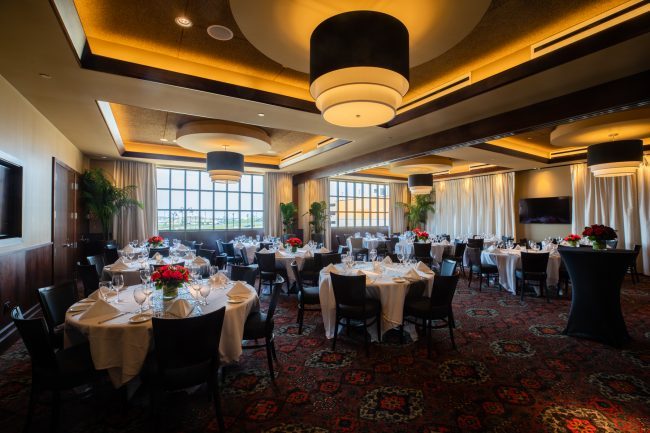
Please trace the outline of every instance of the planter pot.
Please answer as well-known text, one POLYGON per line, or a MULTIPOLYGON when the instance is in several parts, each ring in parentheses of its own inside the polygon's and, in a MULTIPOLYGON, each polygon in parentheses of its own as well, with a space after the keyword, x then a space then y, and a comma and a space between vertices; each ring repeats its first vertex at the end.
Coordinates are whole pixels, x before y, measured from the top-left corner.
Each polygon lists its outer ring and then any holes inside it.
POLYGON ((163 300, 168 300, 176 298, 178 295, 178 286, 175 285, 173 286, 162 285, 163 296, 163 300))
POLYGON ((593 241, 592 244, 592 248, 595 250, 606 250, 606 242, 604 241, 593 241))

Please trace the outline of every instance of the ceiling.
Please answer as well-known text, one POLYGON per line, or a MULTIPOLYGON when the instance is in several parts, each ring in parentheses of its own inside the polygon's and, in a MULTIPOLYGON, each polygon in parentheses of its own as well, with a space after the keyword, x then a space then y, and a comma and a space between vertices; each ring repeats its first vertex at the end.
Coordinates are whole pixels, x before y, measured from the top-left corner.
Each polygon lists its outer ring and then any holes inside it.
MULTIPOLYGON (((407 106, 403 118, 394 124, 367 128, 344 128, 326 123, 315 109, 308 93, 308 76, 270 59, 246 39, 233 17, 229 1, 165 0, 145 3, 122 0, 27 0, 0 3, 0 73, 69 139, 90 157, 127 158, 169 164, 201 166, 200 158, 180 154, 173 142, 176 129, 188 120, 214 119, 261 127, 271 135, 273 154, 265 155, 262 162, 288 172, 304 173, 374 154, 383 155, 385 150, 526 106, 649 70, 650 35, 646 30, 579 55, 561 55, 556 63, 532 57, 530 46, 624 3, 620 0, 531 1, 493 0, 478 23, 457 44, 422 64, 411 68, 410 89, 403 103, 408 104, 460 76, 470 76, 468 83, 407 106), (224 43, 210 38, 204 29, 211 24, 223 24, 232 30, 235 38, 224 43), (108 104, 122 139, 122 148, 107 126, 106 113, 97 107, 100 100, 108 104), (174 18, 183 15, 193 19, 193 26, 185 30, 174 23, 174 18), (137 156, 124 156, 125 147, 135 145, 137 156), (515 70, 527 72, 501 79, 501 74, 515 70), (80 28, 69 25, 77 16, 80 28), (434 109, 418 111, 429 103, 434 109), (87 44, 84 54, 78 47, 87 44), (469 90, 483 86, 481 92, 469 90)), ((550 152, 550 128, 541 124, 539 129, 503 138, 485 139, 486 147, 467 147, 462 143, 431 151, 461 162, 486 164, 518 170, 553 164, 529 158, 526 154, 539 156, 550 152), (503 153, 500 148, 516 149, 518 153, 503 153)), ((373 169, 394 178, 382 168, 373 169)), ((367 165, 351 171, 369 170, 367 165)))

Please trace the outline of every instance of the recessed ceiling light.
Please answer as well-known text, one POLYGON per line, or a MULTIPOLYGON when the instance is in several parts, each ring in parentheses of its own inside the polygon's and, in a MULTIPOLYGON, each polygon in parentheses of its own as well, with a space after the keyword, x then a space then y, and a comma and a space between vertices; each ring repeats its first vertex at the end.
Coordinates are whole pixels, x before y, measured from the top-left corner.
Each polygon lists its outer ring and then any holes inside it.
POLYGON ((183 16, 178 16, 180 17, 176 17, 175 20, 176 24, 177 24, 182 27, 187 28, 191 27, 193 25, 192 21, 188 18, 183 16))
POLYGON ((269 150, 265 153, 272 154, 277 154, 277 152, 272 150, 269 150))
POLYGON ((264 117, 266 115, 263 113, 258 113, 256 114, 260 117, 264 117))
POLYGON ((39 73, 39 76, 42 78, 47 79, 51 79, 52 77, 51 75, 44 73, 39 73))
POLYGON ((160 141, 162 142, 166 142, 169 141, 165 138, 160 138, 160 141))
POLYGON ((528 140, 532 140, 534 138, 530 137, 527 137, 528 140))
POLYGON ((99 158, 103 159, 107 159, 107 157, 106 156, 102 156, 99 158))
POLYGON ((227 41, 232 39, 234 35, 232 30, 227 27, 220 25, 212 25, 207 28, 208 35, 217 40, 222 41, 227 41))

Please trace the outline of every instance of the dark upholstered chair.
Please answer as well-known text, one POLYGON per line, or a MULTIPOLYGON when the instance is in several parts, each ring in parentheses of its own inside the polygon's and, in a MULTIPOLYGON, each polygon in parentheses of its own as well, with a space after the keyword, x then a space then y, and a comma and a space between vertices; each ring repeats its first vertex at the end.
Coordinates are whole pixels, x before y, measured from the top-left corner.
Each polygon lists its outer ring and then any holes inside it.
POLYGON ((427 265, 432 267, 433 259, 431 253, 431 243, 416 242, 413 243, 414 249, 414 255, 416 260, 421 261, 427 265))
POLYGON ((91 264, 86 265, 79 262, 77 262, 76 267, 77 277, 81 281, 83 288, 84 297, 87 297, 96 290, 98 289, 99 285, 99 278, 97 274, 95 265, 91 264))
POLYGON ((304 319, 304 311, 320 311, 320 308, 306 308, 306 306, 313 305, 320 305, 319 288, 311 286, 307 287, 304 286, 301 274, 295 261, 291 265, 292 270, 295 277, 298 290, 298 313, 297 322, 299 325, 299 334, 302 334, 302 331, 304 319))
POLYGON ((442 261, 440 275, 443 276, 451 276, 455 274, 458 263, 454 260, 450 259, 446 259, 442 261))
POLYGON ((62 391, 68 390, 92 382, 96 373, 92 361, 88 344, 82 344, 66 349, 54 351, 45 321, 41 317, 25 319, 19 307, 14 307, 11 312, 13 322, 17 329, 30 356, 32 376, 30 396, 28 404, 25 423, 23 431, 28 432, 30 427, 38 396, 43 391, 52 391, 52 411, 50 431, 57 431, 61 399, 60 395, 62 391))
POLYGON ((104 260, 104 256, 102 255, 93 255, 95 256, 90 256, 86 257, 87 262, 95 267, 98 278, 102 279, 101 278, 103 273, 103 270, 106 264, 104 260))
POLYGON ((226 307, 200 316, 181 319, 152 318, 154 349, 148 363, 145 378, 151 385, 151 396, 156 428, 160 423, 160 399, 165 391, 175 391, 207 383, 210 394, 213 400, 214 408, 220 431, 225 431, 225 427, 221 407, 218 383, 219 357, 219 346, 226 307))
POLYGON ((37 289, 39 301, 49 332, 53 345, 58 348, 63 347, 63 326, 67 309, 77 301, 77 291, 75 283, 71 282, 56 286, 49 286, 37 289))
POLYGON ((527 285, 527 282, 534 282, 539 285, 541 294, 546 297, 548 303, 549 299, 546 288, 547 272, 547 268, 549 257, 549 253, 530 253, 521 251, 521 260, 522 268, 515 271, 515 275, 517 280, 517 285, 518 287, 521 280, 521 299, 523 300, 527 285))
POLYGON ((219 269, 223 270, 227 268, 227 255, 225 254, 216 254, 214 257, 214 263, 219 269))
POLYGON ((197 256, 200 257, 207 259, 210 263, 210 265, 216 265, 214 258, 216 254, 216 250, 202 249, 198 249, 197 252, 197 256))
POLYGON ((641 245, 634 244, 634 251, 635 255, 633 260, 630 264, 628 271, 631 275, 632 281, 635 285, 637 283, 635 282, 640 282, 640 279, 639 274, 637 270, 637 263, 639 254, 641 249, 641 245))
POLYGON ((475 238, 471 239, 467 239, 467 247, 470 248, 476 248, 483 249, 484 243, 484 239, 480 238, 475 238))
POLYGON ((271 290, 271 297, 266 314, 259 311, 253 312, 247 317, 244 327, 243 340, 249 341, 253 340, 264 339, 264 344, 242 345, 242 349, 253 349, 262 347, 266 347, 266 350, 269 372, 271 380, 275 379, 273 360, 277 361, 274 342, 274 322, 273 318, 284 281, 282 277, 278 276, 271 290))
MULTIPOLYGON (((151 258, 158 253, 162 256, 165 257, 169 257, 170 253, 170 248, 168 247, 163 247, 159 248, 150 248, 149 253, 149 258, 151 258)), ((109 262, 112 263, 114 262, 109 262)))
POLYGON ((377 299, 366 297, 366 275, 354 276, 338 275, 331 272, 330 276, 335 299, 336 309, 336 316, 334 337, 332 343, 332 349, 334 352, 338 335, 338 327, 342 320, 345 319, 345 325, 349 327, 351 324, 351 320, 358 321, 363 328, 366 355, 369 356, 369 338, 366 328, 376 323, 379 341, 381 338, 381 302, 377 299), (375 319, 368 323, 367 319, 375 319))
POLYGON ((196 250, 197 242, 193 240, 192 241, 186 240, 182 240, 181 243, 182 245, 186 246, 191 250, 196 250))
POLYGON ((485 275, 488 280, 488 286, 490 276, 495 276, 498 280, 498 269, 496 265, 483 264, 481 260, 481 249, 468 246, 466 250, 469 258, 469 270, 468 287, 471 286, 473 275, 477 275, 479 278, 479 290, 481 292, 483 276, 485 275))
POLYGON ((231 268, 231 274, 230 279, 234 281, 244 281, 248 284, 254 287, 257 273, 257 268, 252 266, 232 265, 231 268))
POLYGON ((255 254, 260 276, 258 286, 258 295, 261 295, 262 289, 262 284, 267 283, 271 289, 276 280, 277 274, 275 255, 274 253, 262 253, 256 252, 255 254))
POLYGON ((235 253, 235 248, 233 243, 231 242, 227 242, 229 243, 221 243, 221 247, 223 252, 227 255, 227 259, 228 263, 233 264, 240 264, 241 262, 241 257, 235 253))
POLYGON ((464 259, 464 255, 467 244, 462 242, 455 242, 454 248, 453 255, 448 256, 444 256, 444 258, 448 258, 454 260, 460 267, 462 273, 465 274, 464 259))
POLYGON ((321 269, 328 266, 330 264, 340 264, 341 262, 341 255, 337 253, 322 253, 321 256, 321 269))
MULTIPOLYGON (((404 311, 404 318, 411 317, 415 317, 415 324, 418 319, 422 320, 422 324, 427 336, 427 347, 428 357, 431 358, 432 352, 432 329, 445 327, 449 328, 450 337, 453 348, 456 349, 453 331, 455 326, 453 316, 452 303, 459 277, 458 273, 451 276, 443 276, 439 275, 435 277, 431 295, 430 297, 423 296, 419 297, 410 297, 405 300, 404 311), (433 322, 437 320, 443 322, 443 325, 433 326, 433 322)), ((403 340, 403 323, 401 329, 401 337, 403 340)))
POLYGON ((108 246, 108 245, 104 248, 103 252, 104 260, 105 264, 112 264, 116 262, 119 257, 118 254, 117 249, 117 245, 112 245, 108 246))

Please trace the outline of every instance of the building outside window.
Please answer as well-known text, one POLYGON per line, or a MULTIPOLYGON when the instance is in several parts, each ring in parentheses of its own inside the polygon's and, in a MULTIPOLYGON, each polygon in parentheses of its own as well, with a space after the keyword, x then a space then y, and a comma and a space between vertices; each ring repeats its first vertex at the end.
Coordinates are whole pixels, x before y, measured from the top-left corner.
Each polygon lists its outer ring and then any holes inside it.
POLYGON ((387 184, 381 184, 347 181, 330 181, 330 211, 333 212, 330 220, 332 227, 378 227, 389 226, 389 189, 387 184))

